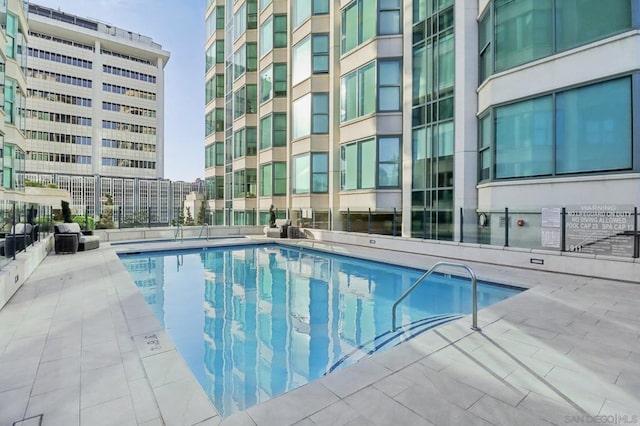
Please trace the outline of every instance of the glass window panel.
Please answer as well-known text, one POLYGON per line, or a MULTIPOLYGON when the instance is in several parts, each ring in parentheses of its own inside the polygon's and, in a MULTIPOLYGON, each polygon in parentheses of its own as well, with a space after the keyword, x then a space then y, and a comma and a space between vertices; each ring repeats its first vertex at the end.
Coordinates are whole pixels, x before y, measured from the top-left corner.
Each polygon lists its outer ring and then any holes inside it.
POLYGON ((398 34, 400 31, 400 10, 390 10, 386 11, 381 11, 379 15, 379 35, 398 34))
POLYGON ((287 97, 287 65, 283 63, 273 65, 274 69, 274 86, 273 97, 287 97))
POLYGON ((312 0, 294 0, 293 7, 293 27, 296 28, 307 19, 311 16, 311 6, 312 0))
POLYGON ((310 193, 310 183, 311 179, 310 172, 310 155, 301 155, 303 156, 294 157, 294 193, 310 193))
POLYGON ((285 146, 287 141, 286 138, 287 127, 286 120, 286 113, 273 113, 273 146, 285 146))
POLYGON ((379 178, 379 187, 399 187, 399 164, 385 163, 380 163, 379 166, 378 176, 379 178))
POLYGON ((273 163, 274 167, 273 176, 274 174, 274 184, 273 191, 274 195, 286 195, 286 178, 287 180, 286 171, 286 163, 282 162, 277 162, 273 163))
POLYGON ((438 44, 438 87, 440 91, 445 91, 453 87, 454 79, 454 73, 455 69, 454 66, 455 62, 454 53, 454 40, 453 33, 449 35, 441 38, 438 44))
POLYGON ((272 196, 272 164, 270 163, 265 165, 260 166, 260 196, 272 196))
POLYGON ((556 149, 557 173, 567 173, 627 169, 632 167, 632 129, 631 84, 630 77, 563 92, 557 95, 556 104, 556 149))
POLYGON ((626 30, 631 28, 631 0, 564 0, 556 3, 556 25, 557 49, 561 51, 626 30))
POLYGON ((374 138, 366 141, 360 142, 360 146, 361 150, 360 155, 360 171, 361 177, 360 188, 375 188, 376 182, 375 183, 376 171, 376 146, 374 138))
POLYGON ((329 12, 329 0, 312 0, 313 4, 313 14, 315 15, 324 14, 328 14, 329 12))
POLYGON ((359 116, 370 114, 376 111, 376 71, 375 62, 369 63, 371 64, 366 65, 358 71, 359 75, 359 105, 360 107, 359 116))
POLYGON ((272 98, 273 94, 273 68, 271 65, 266 68, 260 73, 260 101, 263 102, 267 101, 272 98))
POLYGON ((294 46, 293 51, 292 80, 292 84, 295 85, 308 78, 311 76, 311 37, 308 37, 303 40, 294 46))
POLYGON ((553 170, 553 136, 552 115, 553 101, 551 95, 539 98, 501 107, 495 109, 496 123, 495 122, 496 178, 524 177, 551 174, 553 170))
POLYGON ((261 57, 273 49, 273 18, 269 18, 260 28, 260 55, 261 57))
POLYGON ((261 119, 260 124, 260 149, 266 149, 272 147, 272 138, 271 140, 272 132, 272 117, 273 116, 269 115, 261 119))
POLYGON ((342 78, 341 97, 341 121, 347 121, 357 117, 357 95, 358 91, 357 82, 357 72, 352 72, 342 78))
POLYGON ((361 14, 362 18, 360 24, 362 35, 361 39, 359 40, 361 44, 362 43, 376 36, 377 31, 376 27, 377 25, 377 15, 378 11, 377 6, 377 0, 360 0, 361 6, 361 14))
POLYGON ((292 114, 292 134, 293 140, 304 136, 308 136, 311 132, 311 94, 307 94, 293 102, 292 114))
POLYGON ((358 4, 355 0, 351 5, 344 9, 342 15, 342 53, 348 52, 359 44, 358 39, 359 26, 358 11, 358 4))
POLYGON ((341 179, 342 181, 341 190, 352 190, 358 188, 358 143, 353 143, 351 144, 342 146, 341 151, 341 179))
MULTIPOLYGON (((551 54, 553 50, 552 10, 553 6, 553 0, 526 0, 522 1, 502 0, 496 0, 494 5, 495 15, 495 62, 496 72, 551 54)), ((571 13, 577 13, 574 8, 571 13)))

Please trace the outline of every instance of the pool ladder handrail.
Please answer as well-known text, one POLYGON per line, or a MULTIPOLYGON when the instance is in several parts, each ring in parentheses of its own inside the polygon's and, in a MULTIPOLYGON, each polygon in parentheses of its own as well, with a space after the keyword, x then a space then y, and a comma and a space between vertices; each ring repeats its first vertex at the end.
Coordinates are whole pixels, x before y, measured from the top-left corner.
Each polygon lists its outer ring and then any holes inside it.
POLYGON ((174 234, 174 241, 177 241, 178 237, 178 233, 180 233, 180 241, 182 242, 184 237, 183 232, 183 225, 178 223, 175 231, 174 234))
POLYGON ((202 236, 202 234, 205 229, 206 229, 206 239, 208 242, 209 238, 209 225, 206 223, 204 223, 201 228, 198 238, 199 240, 202 236))
POLYGON ((472 301, 473 305, 472 314, 472 324, 471 329, 475 331, 482 331, 477 325, 477 277, 473 270, 469 266, 460 263, 444 262, 437 262, 426 272, 408 289, 407 289, 393 305, 392 310, 392 331, 395 332, 397 328, 396 325, 396 309, 398 304, 403 300, 421 283, 435 271, 439 268, 443 266, 462 268, 467 270, 471 278, 472 284, 472 301))

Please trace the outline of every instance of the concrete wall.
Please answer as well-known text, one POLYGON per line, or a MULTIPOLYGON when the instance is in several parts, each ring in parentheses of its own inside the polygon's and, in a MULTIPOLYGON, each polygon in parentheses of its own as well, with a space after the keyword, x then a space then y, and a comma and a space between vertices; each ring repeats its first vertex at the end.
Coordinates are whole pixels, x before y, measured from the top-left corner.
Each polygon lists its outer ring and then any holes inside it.
MULTIPOLYGON (((111 242, 154 239, 174 239, 175 237, 177 228, 173 227, 165 228, 134 228, 120 229, 98 230, 94 231, 94 235, 99 236, 102 242, 111 242)), ((264 235, 263 226, 239 226, 235 227, 223 226, 209 226, 209 236, 214 238, 218 237, 233 236, 256 235, 264 235)), ((196 238, 200 236, 202 226, 183 226, 182 238, 196 238)), ((206 232, 202 231, 202 238, 205 238, 206 232)))
MULTIPOLYGON (((319 230, 305 229, 305 235, 309 239, 330 243, 335 243, 433 256, 448 259, 454 259, 461 262, 475 262, 551 272, 627 281, 640 283, 640 259, 623 258, 607 256, 532 249, 528 249, 430 240, 426 241, 417 239, 319 230), (532 263, 532 260, 539 262, 543 264, 532 263)), ((414 265, 425 268, 429 265, 414 265)))
POLYGON ((52 234, 42 239, 32 246, 28 246, 27 250, 16 254, 16 259, 10 262, 0 270, 0 309, 3 307, 28 278, 54 247, 54 240, 52 234))

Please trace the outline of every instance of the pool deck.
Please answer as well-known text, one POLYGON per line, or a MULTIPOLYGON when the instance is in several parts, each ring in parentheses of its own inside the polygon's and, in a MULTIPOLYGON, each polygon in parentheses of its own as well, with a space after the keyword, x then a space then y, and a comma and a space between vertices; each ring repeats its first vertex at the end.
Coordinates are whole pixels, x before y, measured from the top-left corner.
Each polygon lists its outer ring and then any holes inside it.
MULTIPOLYGON (((640 423, 640 284, 469 263, 481 279, 527 286, 531 289, 479 312, 480 333, 471 330, 468 316, 273 399, 222 420, 164 332, 115 253, 126 247, 103 244, 100 249, 69 255, 50 254, 0 312, 0 425, 228 425, 452 425, 540 425, 640 423)), ((426 267, 440 258, 345 246, 342 250, 402 264, 426 267)), ((127 249, 158 247, 142 244, 127 249)), ((210 244, 226 244, 223 239, 210 244)))

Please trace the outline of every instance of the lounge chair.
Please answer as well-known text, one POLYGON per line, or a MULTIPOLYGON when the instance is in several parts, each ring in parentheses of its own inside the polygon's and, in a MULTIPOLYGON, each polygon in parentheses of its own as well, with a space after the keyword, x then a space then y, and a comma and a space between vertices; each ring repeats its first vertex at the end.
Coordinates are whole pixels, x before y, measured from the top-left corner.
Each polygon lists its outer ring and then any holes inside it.
POLYGON ((56 225, 55 226, 55 232, 54 236, 55 240, 55 249, 56 253, 74 253, 77 251, 83 251, 98 248, 100 240, 98 236, 92 235, 92 231, 82 231, 78 223, 65 223, 56 225))

